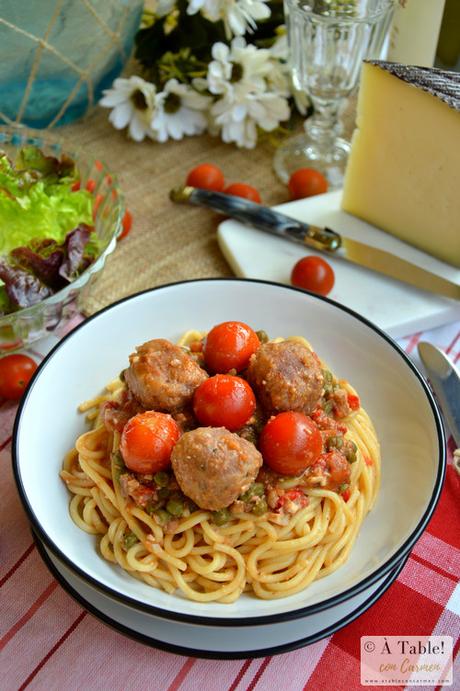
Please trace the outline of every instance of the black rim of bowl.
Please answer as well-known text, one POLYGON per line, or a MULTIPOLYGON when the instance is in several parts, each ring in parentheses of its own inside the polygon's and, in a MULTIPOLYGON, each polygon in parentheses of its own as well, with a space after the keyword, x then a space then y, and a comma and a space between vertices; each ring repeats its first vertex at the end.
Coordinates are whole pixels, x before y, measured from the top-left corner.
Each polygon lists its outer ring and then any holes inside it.
POLYGON ((298 640, 267 648, 244 651, 209 651, 181 646, 151 637, 137 631, 104 613, 95 605, 90 603, 76 588, 69 583, 53 562, 39 538, 32 529, 33 538, 39 554, 51 574, 74 600, 87 611, 107 626, 115 630, 125 636, 142 644, 176 654, 209 659, 251 659, 287 653, 312 644, 330 636, 354 621, 363 614, 379 600, 396 580, 409 559, 410 554, 405 555, 399 564, 395 566, 378 589, 369 596, 365 601, 346 616, 322 630, 298 640))
POLYGON ((249 626, 287 621, 299 618, 322 611, 338 604, 357 594, 380 579, 398 564, 410 551, 423 532, 439 500, 446 469, 446 443, 444 431, 437 405, 426 381, 415 365, 408 356, 390 336, 364 317, 351 309, 332 300, 300 289, 271 281, 235 278, 207 278, 180 281, 151 288, 121 299, 104 308, 85 320, 66 335, 47 355, 37 369, 20 403, 15 420, 13 432, 12 449, 13 472, 21 501, 34 530, 48 549, 73 572, 107 595, 135 609, 170 620, 212 626, 249 626), (22 414, 36 382, 47 364, 64 344, 99 316, 123 303, 137 298, 142 295, 194 283, 214 283, 251 283, 273 286, 281 290, 294 291, 325 302, 347 313, 366 325, 388 343, 402 358, 418 380, 430 405, 438 436, 438 468, 432 494, 426 509, 415 528, 400 548, 379 568, 350 588, 338 594, 320 602, 293 610, 274 614, 249 617, 212 617, 167 610, 155 605, 141 602, 117 591, 90 576, 71 561, 59 548, 42 528, 29 501, 23 485, 19 467, 18 446, 19 431, 22 414))

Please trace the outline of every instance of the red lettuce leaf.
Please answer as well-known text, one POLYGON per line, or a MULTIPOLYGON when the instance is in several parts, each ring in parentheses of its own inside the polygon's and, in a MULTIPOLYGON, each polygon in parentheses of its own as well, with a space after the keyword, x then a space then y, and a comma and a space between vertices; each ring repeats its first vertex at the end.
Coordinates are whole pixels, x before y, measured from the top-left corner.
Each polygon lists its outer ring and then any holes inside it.
POLYGON ((33 243, 31 247, 22 246, 14 249, 10 252, 8 259, 0 258, 0 279, 4 281, 6 293, 13 309, 28 307, 37 303, 55 293, 73 280, 92 263, 91 257, 85 256, 85 249, 89 241, 92 230, 88 225, 82 223, 67 234, 64 243, 58 245, 53 239, 46 239, 33 243))
POLYGON ((10 254, 19 267, 28 270, 41 281, 50 287, 55 291, 64 286, 67 283, 59 273, 64 257, 64 253, 62 249, 57 249, 45 257, 29 248, 24 246, 14 249, 10 254))
POLYGON ((10 265, 2 259, 0 259, 0 278, 4 281, 7 294, 12 306, 16 308, 25 308, 33 305, 43 300, 53 294, 53 290, 44 284, 36 277, 28 272, 16 267, 10 265))
POLYGON ((84 259, 84 252, 92 231, 88 225, 82 223, 67 235, 65 241, 66 256, 59 269, 60 276, 71 282, 80 271, 81 264, 84 259))

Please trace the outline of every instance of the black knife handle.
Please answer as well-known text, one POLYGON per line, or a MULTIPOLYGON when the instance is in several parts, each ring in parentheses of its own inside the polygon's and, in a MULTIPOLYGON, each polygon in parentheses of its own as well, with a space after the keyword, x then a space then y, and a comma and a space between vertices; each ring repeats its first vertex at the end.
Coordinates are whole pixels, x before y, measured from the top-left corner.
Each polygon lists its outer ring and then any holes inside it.
POLYGON ((318 249, 334 251, 340 247, 341 241, 340 235, 332 230, 304 223, 270 208, 250 201, 237 196, 185 186, 171 191, 170 196, 172 201, 192 204, 209 208, 236 219, 242 223, 278 236, 285 237, 318 249))

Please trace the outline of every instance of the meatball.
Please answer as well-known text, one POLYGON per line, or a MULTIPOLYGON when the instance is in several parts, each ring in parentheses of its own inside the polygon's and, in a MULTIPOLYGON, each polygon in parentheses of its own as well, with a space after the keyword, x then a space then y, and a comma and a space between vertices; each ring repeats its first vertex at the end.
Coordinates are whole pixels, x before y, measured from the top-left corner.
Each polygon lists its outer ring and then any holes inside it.
POLYGON ((129 356, 130 367, 123 372, 126 383, 135 398, 145 409, 169 412, 180 410, 191 402, 195 390, 209 375, 180 347, 164 339, 153 339, 136 348, 136 352, 129 356))
POLYGON ((262 344, 256 352, 252 355, 247 372, 247 378, 262 405, 267 412, 274 413, 285 411, 301 412, 308 415, 315 409, 321 397, 323 390, 323 374, 317 357, 305 346, 298 342, 288 341, 262 344))
POLYGON ((172 465, 176 479, 182 491, 203 509, 217 510, 228 506, 247 490, 255 479, 262 464, 262 456, 253 444, 224 428, 201 427, 184 434, 175 445, 171 457, 172 465))

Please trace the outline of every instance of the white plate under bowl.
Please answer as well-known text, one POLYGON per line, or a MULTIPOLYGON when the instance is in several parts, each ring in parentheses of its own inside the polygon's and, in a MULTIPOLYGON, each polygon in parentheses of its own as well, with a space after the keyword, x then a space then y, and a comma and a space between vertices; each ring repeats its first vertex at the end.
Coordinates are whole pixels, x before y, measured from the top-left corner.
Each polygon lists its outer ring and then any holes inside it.
POLYGON ((35 537, 37 548, 47 567, 68 593, 92 614, 121 633, 145 644, 179 654, 200 657, 233 659, 258 657, 283 653, 309 645, 331 635, 356 619, 379 599, 396 579, 405 564, 407 556, 388 574, 352 598, 325 611, 292 621, 259 626, 239 627, 209 627, 181 622, 170 622, 150 614, 141 612, 115 600, 94 588, 65 565, 35 537))
POLYGON ((13 450, 15 478, 24 507, 39 537, 61 560, 95 586, 130 605, 164 618, 218 626, 243 626, 272 623, 306 616, 347 600, 382 578, 407 554, 424 529, 438 501, 445 470, 445 441, 437 408, 426 383, 404 352, 385 334, 359 316, 329 300, 278 284, 230 279, 211 279, 185 282, 153 289, 116 303, 84 322, 62 340, 41 364, 22 402, 15 423, 13 450), (77 404, 91 397, 125 367, 135 346, 151 338, 165 337, 175 341, 187 329, 209 330, 214 324, 228 320, 241 320, 274 336, 304 335, 337 375, 348 380, 356 387, 375 424, 382 449, 383 466, 381 491, 374 508, 364 521, 348 562, 334 573, 313 583, 305 591, 278 600, 261 600, 244 593, 234 604, 199 603, 152 588, 99 556, 94 537, 81 531, 68 516, 69 494, 58 474, 65 454, 85 427, 83 416, 77 413, 77 404))

